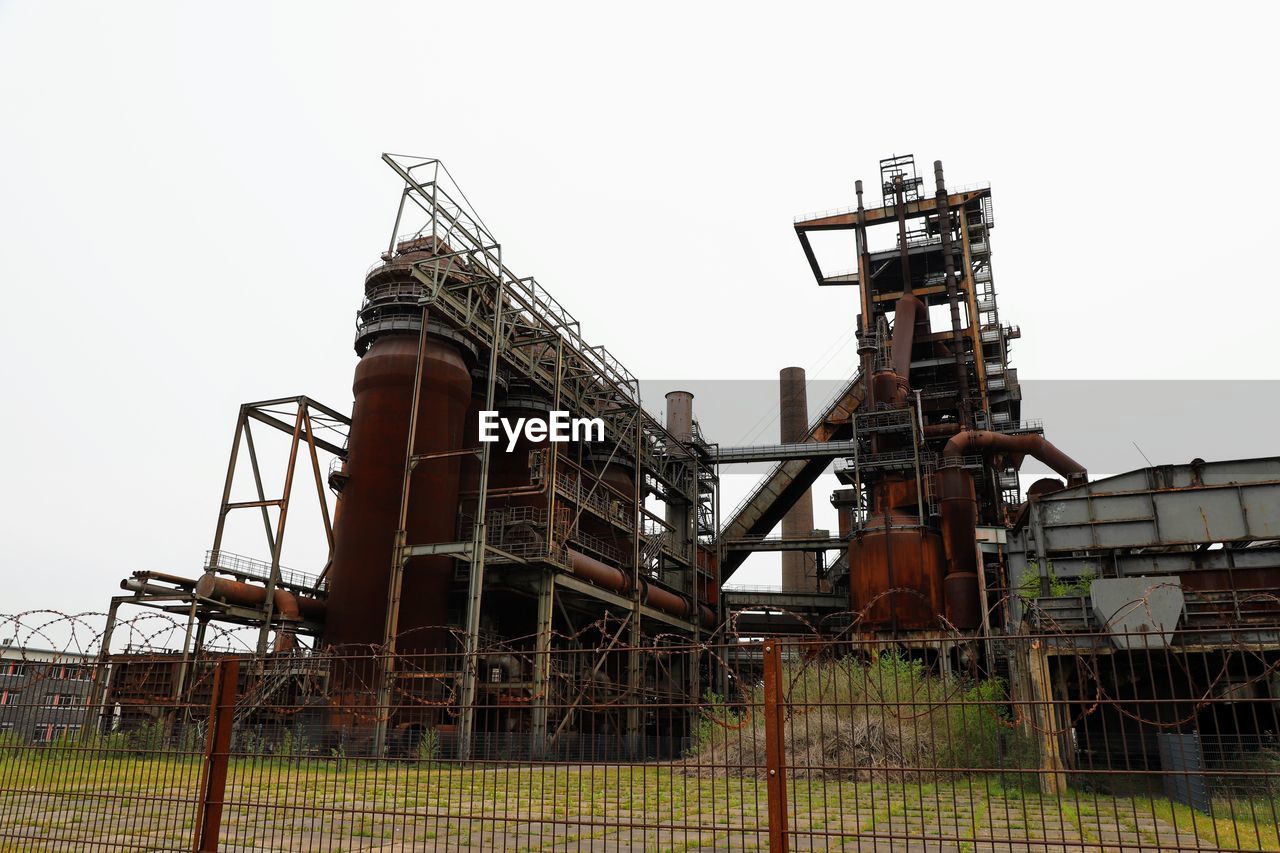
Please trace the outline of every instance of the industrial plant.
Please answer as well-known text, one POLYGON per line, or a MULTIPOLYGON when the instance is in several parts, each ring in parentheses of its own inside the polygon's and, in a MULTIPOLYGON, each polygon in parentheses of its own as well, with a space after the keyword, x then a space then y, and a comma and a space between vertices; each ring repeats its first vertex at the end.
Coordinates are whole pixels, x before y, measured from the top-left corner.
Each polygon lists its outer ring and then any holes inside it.
MULTIPOLYGON (((912 155, 886 158, 872 187, 857 181, 855 207, 794 222, 800 250, 835 311, 856 318, 858 369, 810 419, 804 370, 785 366, 778 382, 778 443, 730 447, 702 430, 694 394, 673 390, 656 416, 641 402, 639 382, 541 283, 519 271, 437 159, 383 155, 399 184, 390 239, 363 279, 353 343, 356 361, 351 408, 302 396, 245 403, 238 411, 216 527, 204 566, 191 572, 135 571, 112 601, 102 653, 113 674, 93 699, 118 726, 132 695, 205 701, 210 685, 195 675, 224 652, 207 642, 210 625, 254 630, 257 668, 243 667, 237 720, 294 709, 357 755, 404 751, 430 731, 460 758, 488 754, 551 755, 571 741, 582 756, 664 757, 678 753, 707 690, 730 696, 760 658, 759 637, 807 634, 837 657, 858 640, 884 641, 935 671, 999 676, 1043 732, 1063 730, 1100 691, 1186 714, 1156 721, 1111 710, 1087 723, 1130 733, 1132 753, 1165 750, 1187 720, 1224 735, 1276 729, 1280 639, 1280 460, 1190 461, 1093 480, 1072 451, 1073 439, 1026 417, 1011 351, 1021 332, 999 313, 992 261, 993 204, 990 186, 948 187, 940 161, 922 174, 912 155), (121 608, 154 608, 186 621, 184 648, 170 655, 112 649, 110 635, 121 608), (328 556, 322 566, 281 566, 291 498, 312 489, 322 509, 328 556), (781 586, 768 590, 735 588, 735 575, 753 553, 782 554, 781 586), (257 444, 268 431, 288 437, 283 493, 267 492, 257 444), (759 462, 773 465, 736 508, 721 505, 721 474, 759 462), (222 547, 232 514, 261 518, 263 550, 241 556, 222 547), (855 252, 838 271, 825 268, 813 243, 821 232, 851 232, 855 252), (482 424, 559 422, 563 417, 600 424, 599 431, 528 429, 482 441, 482 424), (1241 703, 1249 712, 1195 721, 1204 691, 1241 703), (1124 666, 1081 668, 1074 659, 1082 637, 1098 655, 1127 656, 1124 666), (838 514, 838 530, 815 529, 813 503, 830 499, 838 514), (1028 456, 1057 475, 1027 484, 1018 473, 1028 456), (1195 647, 1178 647, 1177 626, 1201 628, 1195 647), (830 494, 815 493, 815 483, 832 470, 842 485, 830 494), (1009 638, 1047 631, 1059 641, 1016 645, 1009 638), (1144 664, 1140 653, 1158 648, 1172 653, 1144 664), (687 653, 713 642, 725 653, 687 653), (593 713, 574 713, 585 691, 593 713), (552 657, 577 647, 597 654, 552 657), (641 646, 680 652, 640 655, 641 646)), ((1041 760, 1051 769, 1102 759, 1064 737, 1047 737, 1041 760)))

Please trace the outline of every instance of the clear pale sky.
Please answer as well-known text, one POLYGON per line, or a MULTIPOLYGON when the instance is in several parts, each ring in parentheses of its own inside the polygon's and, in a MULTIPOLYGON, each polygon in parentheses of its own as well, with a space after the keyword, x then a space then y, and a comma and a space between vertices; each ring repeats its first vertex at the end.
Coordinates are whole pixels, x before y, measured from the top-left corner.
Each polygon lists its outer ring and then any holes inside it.
MULTIPOLYGON (((855 177, 874 185, 879 157, 913 151, 923 166, 942 158, 951 184, 994 184, 996 272, 1002 318, 1023 328, 1013 356, 1023 378, 1276 379, 1277 270, 1267 258, 1277 217, 1275 7, 1256 4, 902 4, 248 4, 0 2, 0 252, 5 484, 0 502, 0 613, 40 607, 102 611, 118 580, 139 567, 195 574, 211 538, 236 408, 244 401, 301 393, 349 409, 353 323, 364 271, 387 242, 399 186, 378 153, 393 151, 442 157, 499 238, 512 269, 537 276, 634 374, 670 388, 695 379, 769 379, 791 363, 829 380, 849 373, 853 346, 831 349, 853 329, 855 290, 815 287, 790 225, 794 215, 852 204, 855 177)), ((299 508, 284 562, 315 570, 319 527, 299 508)), ((713 437, 730 444, 748 437, 746 424, 713 437)))

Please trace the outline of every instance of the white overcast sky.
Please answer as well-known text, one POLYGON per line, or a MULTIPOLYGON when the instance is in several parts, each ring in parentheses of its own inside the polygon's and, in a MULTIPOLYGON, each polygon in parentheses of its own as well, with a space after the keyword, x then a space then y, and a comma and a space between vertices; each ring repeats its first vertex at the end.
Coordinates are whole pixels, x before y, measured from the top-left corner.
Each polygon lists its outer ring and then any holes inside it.
MULTIPOLYGON (((499 238, 512 268, 536 276, 582 321, 584 334, 648 380, 775 378, 781 365, 826 366, 810 375, 835 378, 849 372, 855 354, 828 351, 853 328, 855 290, 815 287, 790 225, 795 214, 852 204, 855 177, 874 185, 879 157, 913 151, 924 166, 941 157, 951 184, 992 181, 997 222, 994 242, 1002 318, 1024 330, 1013 356, 1023 378, 1277 378, 1277 268, 1270 254, 1277 214, 1275 7, 1270 4, 702 4, 419 3, 392 5, 0 2, 0 269, 3 370, 0 613, 40 607, 102 611, 118 580, 139 567, 195 574, 211 538, 236 408, 243 401, 301 393, 349 409, 353 321, 364 271, 387 241, 398 188, 382 150, 442 157, 499 238)), ((314 571, 319 539, 299 508, 284 562, 314 571)))

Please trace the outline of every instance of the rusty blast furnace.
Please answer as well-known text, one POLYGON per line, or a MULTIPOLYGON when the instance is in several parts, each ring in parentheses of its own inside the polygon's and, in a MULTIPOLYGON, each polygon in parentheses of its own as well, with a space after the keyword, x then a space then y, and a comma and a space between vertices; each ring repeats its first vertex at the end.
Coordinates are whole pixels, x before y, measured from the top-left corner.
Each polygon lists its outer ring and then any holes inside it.
MULTIPOLYGON (((794 227, 820 286, 855 286, 860 372, 808 427, 783 433, 786 444, 771 453, 721 451, 721 463, 777 458, 779 464, 725 524, 721 542, 726 581, 750 552, 761 548, 841 552, 824 567, 824 581, 848 596, 839 602, 821 596, 821 588, 784 570, 783 588, 777 596, 728 594, 731 609, 772 604, 776 612, 801 611, 818 618, 837 607, 857 613, 857 631, 896 634, 945 630, 962 634, 993 626, 988 604, 1004 589, 998 545, 1006 524, 1021 502, 1018 469, 1026 456, 1036 457, 1074 486, 1088 479, 1085 469, 1045 440, 1038 422, 1022 422, 1018 377, 1009 363, 1009 346, 1020 330, 1000 322, 992 276, 989 236, 993 221, 989 187, 947 192, 941 162, 934 163, 935 193, 926 195, 912 156, 881 161, 879 206, 865 205, 862 181, 856 183, 857 207, 797 222, 794 227), (777 544, 760 538, 804 504, 809 488, 833 459, 844 488, 832 497, 841 518, 837 537, 791 525, 777 544), (850 230, 856 240, 855 270, 825 273, 812 243, 815 234, 850 230)), ((748 619, 762 631, 784 630, 786 619, 748 619)), ((1063 487, 1061 481, 1045 481, 1032 488, 1042 492, 1063 487)), ((795 396, 783 371, 783 401, 795 396)))
MULTIPOLYGON (((350 416, 302 396, 242 405, 214 536, 202 577, 136 571, 112 603, 103 654, 120 604, 139 604, 187 616, 187 641, 162 689, 190 692, 210 621, 257 628, 262 681, 237 704, 237 719, 258 715, 322 681, 328 700, 318 714, 342 744, 381 755, 435 730, 459 755, 560 754, 579 732, 595 736, 593 757, 678 754, 693 725, 689 710, 708 687, 728 693, 728 671, 747 672, 760 647, 749 640, 782 632, 818 633, 838 651, 849 636, 881 635, 927 663, 1008 675, 1014 693, 1041 702, 1051 688, 1076 697, 1049 663, 999 658, 993 638, 1048 624, 1102 630, 1083 602, 1056 602, 1054 583, 1102 569, 1091 590, 1093 611, 1132 594, 1136 574, 1158 576, 1169 624, 1207 616, 1181 604, 1183 586, 1199 600, 1263 623, 1274 646, 1275 607, 1249 604, 1258 588, 1276 588, 1277 460, 1161 467, 1090 484, 1085 468, 1044 438, 1040 423, 1022 419, 1020 386, 1008 352, 1021 333, 998 316, 991 259, 992 202, 989 187, 948 190, 938 161, 929 194, 911 156, 881 160, 878 206, 856 182, 856 207, 796 221, 799 242, 819 285, 842 288, 858 339, 859 370, 809 419, 804 370, 785 367, 779 381, 780 444, 729 448, 705 440, 688 391, 669 392, 661 422, 643 408, 636 379, 603 347, 587 344, 575 318, 535 280, 508 268, 499 244, 437 160, 383 155, 402 185, 388 248, 366 274, 355 336, 354 404, 350 416), (279 562, 298 459, 310 465, 331 551, 317 573, 293 571, 279 562), (482 410, 512 421, 562 411, 603 422, 605 438, 555 442, 523 436, 512 449, 478 440, 482 410), (291 434, 282 497, 266 494, 251 427, 291 434), (725 465, 777 463, 735 510, 720 517, 719 472, 725 465), (264 523, 269 560, 231 554, 222 546, 228 517, 246 510, 264 523), (751 552, 783 552, 782 587, 772 592, 735 587, 730 581, 751 552), (838 531, 813 530, 812 486, 835 463, 838 531), (852 232, 855 257, 826 272, 815 244, 825 232, 852 232), (1059 475, 1022 488, 1018 468, 1031 456, 1059 475), (248 499, 233 496, 242 445, 254 478, 248 499), (732 643, 730 667, 700 644, 707 639, 732 643), (678 651, 639 655, 646 643, 678 651)), ((1062 654, 1063 644, 1044 643, 1038 655, 1062 654)))

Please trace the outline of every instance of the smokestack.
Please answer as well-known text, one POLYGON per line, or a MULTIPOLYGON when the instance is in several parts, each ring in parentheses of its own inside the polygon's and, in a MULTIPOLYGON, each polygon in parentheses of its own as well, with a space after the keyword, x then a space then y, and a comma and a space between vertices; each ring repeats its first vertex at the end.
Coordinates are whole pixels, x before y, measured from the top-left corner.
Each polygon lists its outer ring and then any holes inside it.
MULTIPOLYGON (((666 393, 666 428, 676 440, 684 442, 691 441, 693 436, 693 415, 692 411, 693 393, 678 390, 666 393)), ((694 538, 690 531, 690 511, 688 505, 668 502, 666 506, 665 519, 670 527, 677 546, 681 543, 689 542, 694 538)))
MULTIPOLYGON (((803 442, 808 435, 808 414, 805 370, 799 367, 787 367, 780 371, 779 385, 780 393, 780 438, 783 443, 803 442)), ((811 552, 783 551, 782 556, 782 589, 789 591, 811 591, 816 589, 816 556, 811 552)), ((814 527, 811 491, 807 490, 782 519, 782 534, 784 538, 810 535, 814 527)))
POLYGON ((692 403, 694 394, 684 391, 672 391, 665 395, 666 403, 666 428, 677 440, 688 441, 692 439, 692 403))

